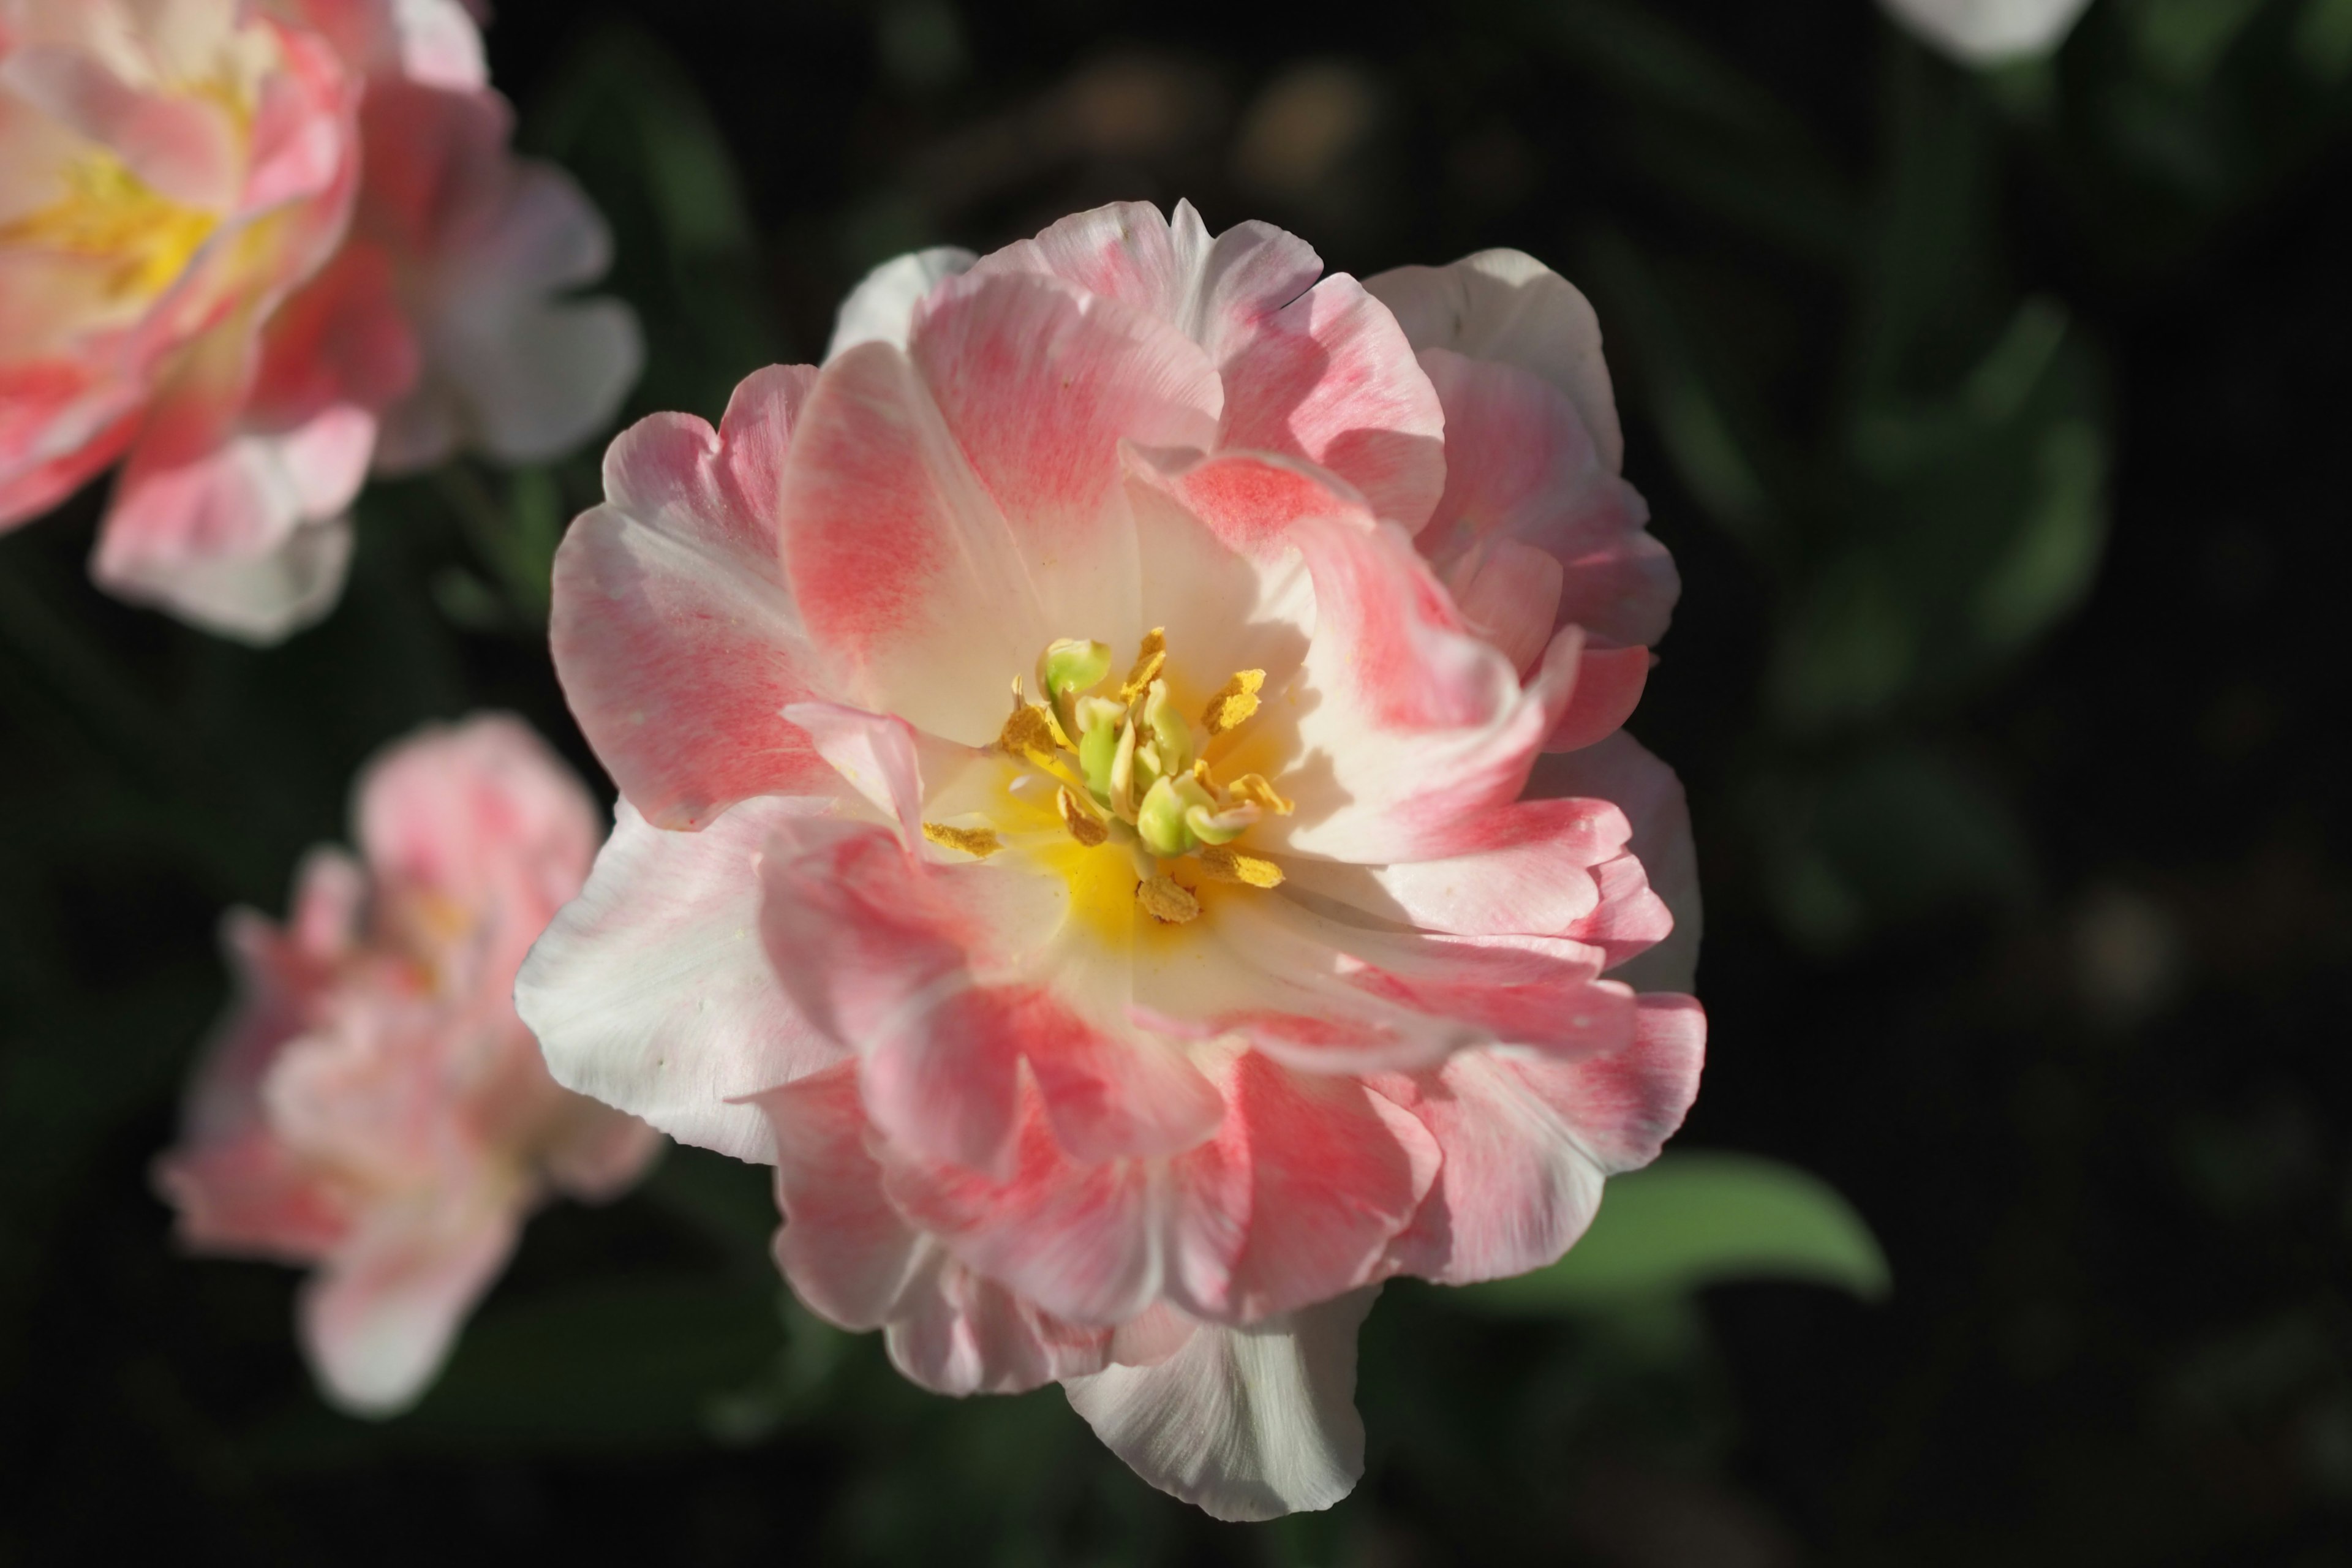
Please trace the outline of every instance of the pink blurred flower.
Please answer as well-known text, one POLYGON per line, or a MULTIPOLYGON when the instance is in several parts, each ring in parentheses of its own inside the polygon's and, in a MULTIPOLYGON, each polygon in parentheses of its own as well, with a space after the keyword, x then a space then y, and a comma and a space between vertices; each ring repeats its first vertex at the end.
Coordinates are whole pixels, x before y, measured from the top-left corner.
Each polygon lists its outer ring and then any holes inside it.
POLYGON ((159 1187, 179 1211, 181 1239, 194 1250, 318 1266, 300 1300, 301 1342, 330 1397, 358 1413, 388 1414, 415 1402, 438 1370, 462 1321, 507 1262, 526 1215, 553 1192, 593 1201, 618 1194, 643 1173, 660 1140, 645 1123, 556 1087, 511 1005, 512 980, 525 952, 556 910, 580 889, 599 839, 595 808, 576 780, 522 723, 497 715, 427 731, 394 747, 368 768, 358 788, 355 831, 362 860, 321 847, 303 866, 286 927, 238 910, 225 927, 243 995, 193 1081, 181 1145, 158 1163, 159 1187))
POLYGON ((634 320, 621 304, 554 298, 604 271, 610 245, 601 221, 566 176, 509 153, 509 110, 487 85, 477 24, 455 0, 0 0, 0 529, 41 512, 119 458, 124 459, 92 565, 108 589, 244 640, 271 641, 326 613, 339 593, 352 543, 345 511, 367 473, 436 462, 462 442, 515 462, 554 456, 608 420, 635 375, 640 353, 634 320))
POLYGON ((575 523, 557 560, 553 651, 574 710, 624 794, 614 839, 523 968, 517 1000, 559 1079, 693 1142, 777 1165, 780 1265, 811 1308, 845 1327, 880 1328, 906 1375, 941 1392, 1013 1391, 1055 1379, 1107 1442, 1150 1481, 1228 1519, 1328 1506, 1360 1472, 1353 1336, 1379 1281, 1402 1272, 1454 1284, 1519 1273, 1556 1259, 1591 1221, 1604 1176, 1651 1160, 1696 1092, 1705 1026, 1688 988, 1697 926, 1687 823, 1673 774, 1622 733, 1677 585, 1618 468, 1620 440, 1592 313, 1573 288, 1516 252, 1356 282, 1264 224, 1209 237, 1194 211, 1133 205, 1087 212, 985 258, 932 251, 883 267, 846 302, 827 364, 765 370, 740 386, 719 427, 668 414, 626 431, 606 456, 607 502, 575 523))

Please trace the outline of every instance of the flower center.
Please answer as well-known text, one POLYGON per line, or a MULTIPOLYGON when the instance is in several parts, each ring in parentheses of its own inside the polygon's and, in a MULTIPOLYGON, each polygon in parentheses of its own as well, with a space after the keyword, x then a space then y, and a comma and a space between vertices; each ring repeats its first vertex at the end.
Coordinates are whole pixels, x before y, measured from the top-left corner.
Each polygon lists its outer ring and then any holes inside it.
MULTIPOLYGON (((1193 721, 1177 710, 1163 674, 1168 656, 1163 630, 1149 633, 1126 677, 1113 684, 1110 648, 1100 642, 1059 639, 1049 646, 1037 660, 1035 678, 1042 701, 1031 701, 1014 681, 1014 706, 997 743, 1031 770, 1013 788, 1053 789, 1055 808, 1069 838, 1084 848, 1124 852, 1136 870, 1136 900, 1155 920, 1179 925, 1200 915, 1199 886, 1203 879, 1265 889, 1280 885, 1283 872, 1273 861, 1247 852, 1238 841, 1265 816, 1290 814, 1294 805, 1257 773, 1244 773, 1222 780, 1207 754, 1219 739, 1245 726, 1259 707, 1264 670, 1234 672, 1193 721)), ((975 853, 970 830, 925 826, 932 840, 975 853)))
POLYGON ((112 300, 151 298, 173 281, 218 225, 215 215, 170 200, 140 180, 121 159, 109 153, 90 153, 70 162, 62 172, 65 194, 47 205, 0 226, 0 245, 17 246, 107 261, 104 289, 112 300))

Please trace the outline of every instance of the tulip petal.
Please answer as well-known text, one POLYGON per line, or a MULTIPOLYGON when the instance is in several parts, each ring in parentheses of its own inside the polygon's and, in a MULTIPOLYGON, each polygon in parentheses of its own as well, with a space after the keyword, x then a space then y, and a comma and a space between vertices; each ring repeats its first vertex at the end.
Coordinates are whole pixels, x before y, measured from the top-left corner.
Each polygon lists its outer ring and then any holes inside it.
POLYGON ((1426 1124, 1444 1153, 1438 1182, 1411 1228, 1397 1239, 1392 1253, 1396 1269, 1451 1285, 1513 1276, 1553 1262, 1583 1234, 1601 1201, 1604 1177, 1648 1163, 1680 1123, 1696 1092, 1704 1055, 1705 1016, 1691 997, 1653 994, 1642 997, 1634 1034, 1621 1048, 1569 1061, 1496 1049, 1461 1053, 1430 1074, 1378 1080, 1379 1091, 1406 1105, 1426 1124))
POLYGON ((519 1218, 506 1207, 487 1204, 420 1222, 399 1215, 364 1234, 305 1285, 299 1301, 299 1327, 304 1348, 332 1402, 353 1414, 373 1416, 395 1415, 419 1399, 443 1364, 467 1314, 501 1271, 519 1237, 519 1218))
POLYGON ((1603 644, 1651 646, 1662 639, 1679 591, 1679 577, 1665 548, 1646 531, 1648 505, 1604 460, 1570 400, 1538 375, 1511 364, 1474 359, 1442 348, 1425 348, 1419 358, 1445 409, 1446 489, 1418 544, 1449 579, 1507 540, 1541 550, 1565 567, 1556 621, 1578 625, 1603 644))
POLYGON ((908 352, 978 479, 1006 521, 1044 618, 1058 635, 1131 645, 1147 628, 1138 623, 1138 566, 1134 531, 1120 504, 1121 442, 1150 449, 1205 449, 1214 442, 1223 393, 1205 355, 1174 329, 1142 312, 1045 278, 978 274, 946 281, 920 306, 908 352))
POLYGON ((1244 1329, 1202 1324, 1176 1352, 1146 1366, 1116 1365, 1065 1384, 1071 1405, 1107 1445, 1150 1484, 1224 1521, 1259 1521, 1329 1507, 1346 1496, 1363 1471, 1363 1427, 1354 1406, 1356 1334, 1377 1292, 1368 1289, 1244 1329))
POLYGON ((768 1121, 757 1109, 738 1100, 839 1062, 844 1053, 809 1025, 779 983, 761 949, 757 862, 770 833, 781 820, 824 807, 824 802, 767 797, 740 805, 695 834, 653 828, 625 800, 617 810, 615 828, 580 896, 557 916, 522 966, 514 992, 518 1010, 540 1041, 557 1083, 637 1116, 679 1141, 763 1163, 776 1157, 768 1121))
POLYGON ((693 828, 751 795, 831 793, 837 782, 803 730, 782 717, 786 705, 822 696, 823 673, 782 575, 775 529, 777 479, 814 374, 803 366, 760 371, 739 387, 718 430, 688 416, 655 416, 629 428, 605 455, 606 502, 575 522, 556 553, 551 639, 557 668, 574 714, 626 799, 661 827, 693 828))
POLYGON ((894 713, 927 731, 974 746, 992 742, 1003 720, 1007 685, 1054 637, 1070 635, 1045 621, 1013 531, 965 458, 912 363, 893 347, 869 342, 825 365, 800 415, 781 480, 782 560, 814 646, 830 660, 842 689, 829 694, 875 711, 894 713))
POLYGON ((1633 833, 1625 847, 1643 876, 1637 888, 1624 868, 1601 868, 1606 897, 1594 922, 1580 933, 1584 940, 1633 947, 1612 969, 1614 976, 1644 991, 1687 992, 1694 983, 1704 921, 1696 850, 1685 793, 1673 770, 1622 731, 1588 748, 1541 759, 1529 782, 1530 797, 1589 797, 1609 800, 1623 809, 1633 833))
POLYGON ((906 348, 918 306, 941 280, 969 272, 977 258, 972 252, 955 247, 939 247, 902 255, 877 266, 851 291, 837 312, 835 329, 824 356, 828 363, 864 342, 880 342, 902 349, 906 348))
POLYGON ((1366 279, 1365 289, 1390 308, 1414 350, 1443 349, 1474 359, 1497 362, 1530 372, 1557 388, 1572 404, 1607 472, 1622 469, 1623 444, 1596 314, 1583 295, 1552 270, 1521 251, 1496 249, 1477 253, 1445 267, 1402 267, 1366 279))

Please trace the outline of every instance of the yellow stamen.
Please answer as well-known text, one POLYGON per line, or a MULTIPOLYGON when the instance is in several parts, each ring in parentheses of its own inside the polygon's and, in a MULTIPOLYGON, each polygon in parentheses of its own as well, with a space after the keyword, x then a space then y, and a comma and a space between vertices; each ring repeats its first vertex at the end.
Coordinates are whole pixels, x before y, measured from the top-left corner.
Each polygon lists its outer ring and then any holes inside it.
POLYGON ((1154 919, 1169 924, 1187 923, 1201 914, 1201 905, 1192 893, 1163 873, 1138 883, 1137 899, 1154 919))
POLYGON ((1048 710, 1039 705, 1023 705, 1009 717, 997 741, 1001 750, 1041 767, 1052 766, 1062 742, 1058 726, 1048 710))
POLYGON ((996 833, 989 828, 969 829, 927 822, 922 825, 923 836, 930 843, 968 854, 979 858, 984 858, 1001 849, 1003 846, 996 833))
POLYGON ((1158 677, 1166 661, 1166 641, 1164 628, 1155 628, 1142 639, 1138 659, 1121 686, 1118 694, 1120 702, 1130 702, 1147 689, 1152 680, 1158 677))
POLYGON ((1276 815, 1288 816, 1295 812, 1295 803, 1278 794, 1264 777, 1255 773, 1245 773, 1235 779, 1226 792, 1238 800, 1255 805, 1276 815))
POLYGON ((218 225, 215 215, 177 203, 156 193, 111 153, 95 153, 73 162, 62 173, 67 194, 51 204, 0 226, 0 245, 34 247, 110 262, 106 288, 115 298, 152 296, 174 280, 218 225))
POLYGON ((1203 715, 1203 723, 1212 738, 1234 729, 1250 718, 1258 709, 1265 675, 1263 669, 1249 669, 1235 672, 1210 700, 1203 715))
POLYGON ((1108 827, 1092 805, 1083 801, 1066 785, 1059 791, 1056 800, 1057 810, 1072 837, 1084 847, 1094 847, 1105 843, 1108 837, 1108 827))
POLYGON ((1241 852, 1228 846, 1211 845, 1202 848, 1196 856, 1204 872, 1217 880, 1237 883, 1261 889, 1271 889, 1281 885, 1285 878, 1280 867, 1272 860, 1241 852))

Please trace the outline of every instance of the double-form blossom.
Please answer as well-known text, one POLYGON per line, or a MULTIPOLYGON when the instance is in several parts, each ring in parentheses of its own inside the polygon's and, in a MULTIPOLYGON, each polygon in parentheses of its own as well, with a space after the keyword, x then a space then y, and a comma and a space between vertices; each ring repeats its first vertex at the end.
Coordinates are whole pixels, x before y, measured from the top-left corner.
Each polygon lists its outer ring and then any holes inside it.
POLYGON ((360 861, 331 847, 314 851, 299 875, 289 920, 279 929, 249 910, 231 914, 224 934, 243 994, 192 1082, 182 1143, 158 1164, 157 1177, 192 1250, 317 1265, 300 1300, 300 1340, 328 1394, 353 1411, 387 1414, 412 1403, 434 1377, 465 1317, 505 1266, 525 1217, 551 1193, 603 1200, 632 1184, 656 1151, 659 1136, 638 1121, 557 1087, 512 1007, 516 967, 555 910, 580 889, 599 840, 597 811, 577 781, 520 722, 496 715, 425 732, 394 748, 367 770, 355 799, 360 861))
POLYGON ((517 1001, 560 1079, 689 1142, 776 1165, 781 1267, 810 1308, 845 1327, 879 1330, 907 1376, 953 1394, 1063 1383, 1075 1407, 1147 1479, 1226 1518, 1328 1506, 1360 1472, 1362 1431, 1352 1406, 1355 1331, 1380 1280, 1402 1273, 1453 1284, 1516 1274, 1557 1259, 1590 1223, 1605 1175, 1651 1160, 1695 1094, 1705 1030, 1687 986, 1697 930, 1687 824, 1673 774, 1622 733, 1678 587, 1630 487, 1592 311, 1567 282, 1513 251, 1358 281, 1330 275, 1300 239, 1255 223, 1211 237, 1190 205, 1084 213, 987 258, 932 251, 883 267, 845 305, 828 362, 752 375, 717 427, 678 414, 640 422, 607 454, 607 502, 575 523, 556 562, 553 653, 576 715, 623 792, 614 837, 522 970, 517 1001))
POLYGON ((459 0, 0 0, 0 529, 26 520, 122 458, 91 569, 109 590, 245 640, 269 641, 325 613, 339 592, 352 546, 345 511, 368 473, 428 466, 464 443, 509 461, 552 457, 609 419, 635 375, 640 353, 635 321, 620 304, 555 298, 604 270, 610 242, 599 217, 565 175, 509 153, 510 110, 487 85, 479 34, 459 0))
POLYGON ((2033 58, 2057 49, 2086 9, 2091 0, 1880 0, 1889 14, 1925 41, 1953 58, 1970 65, 1987 65, 2033 58))

